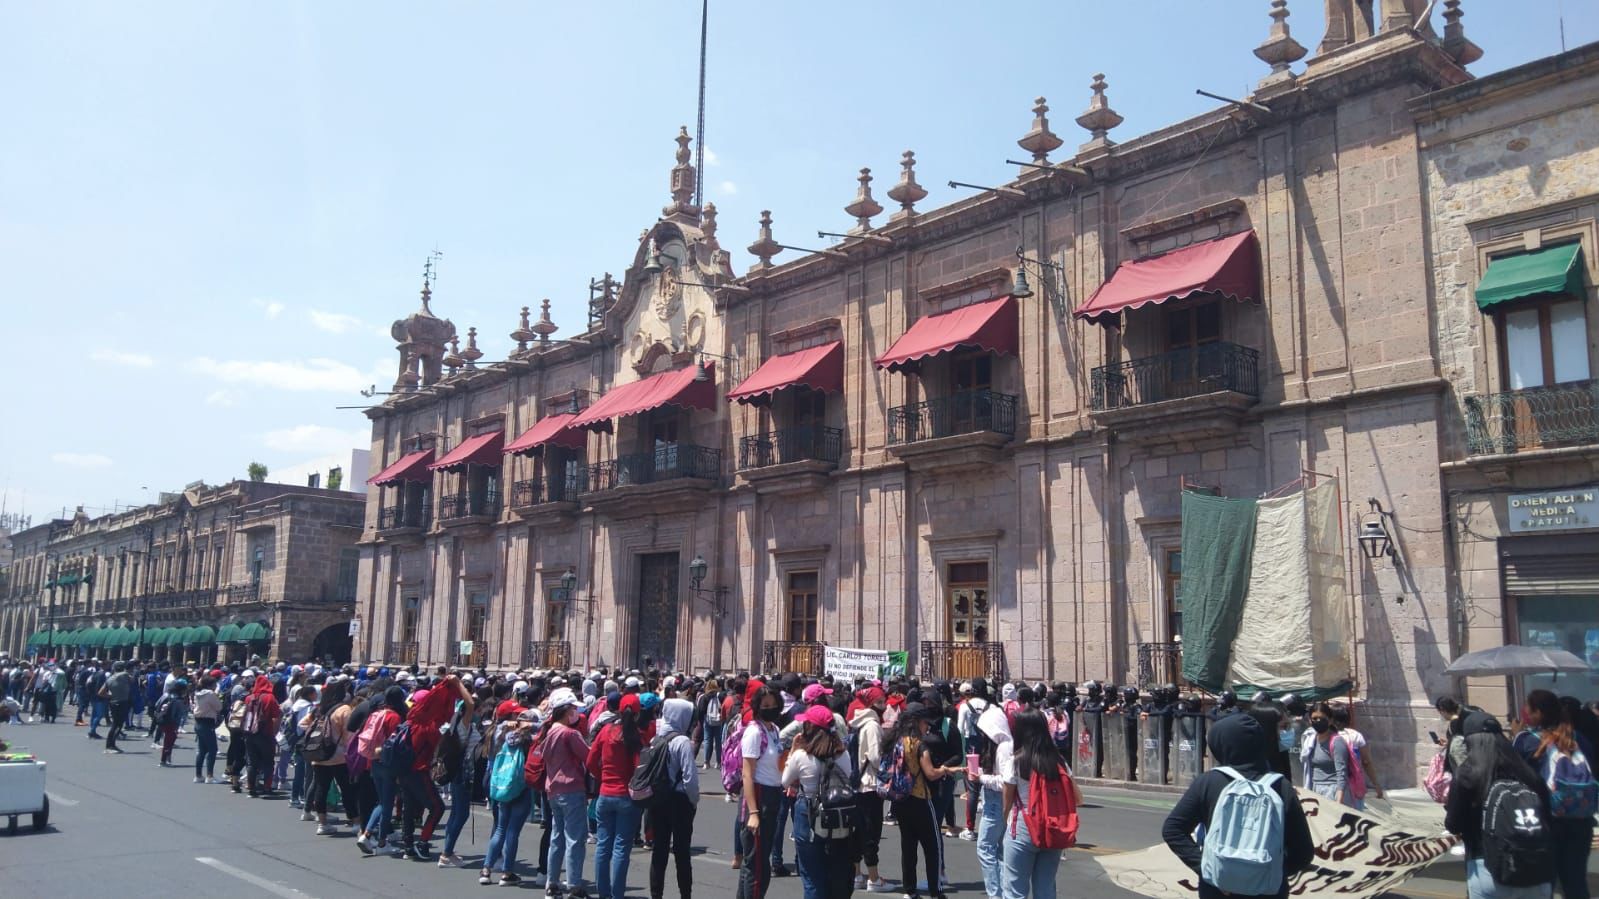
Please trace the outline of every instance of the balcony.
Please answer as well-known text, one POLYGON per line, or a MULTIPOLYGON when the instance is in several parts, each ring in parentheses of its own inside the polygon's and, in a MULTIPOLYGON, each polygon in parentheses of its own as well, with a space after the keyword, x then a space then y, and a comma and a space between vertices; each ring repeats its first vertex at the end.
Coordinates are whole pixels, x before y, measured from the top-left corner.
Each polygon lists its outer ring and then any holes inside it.
POLYGON ((539 669, 547 669, 568 670, 571 664, 571 649, 569 641, 530 641, 524 667, 539 669))
POLYGON ((820 488, 828 481, 828 472, 837 468, 842 452, 842 430, 823 426, 780 430, 743 437, 740 442, 739 463, 739 478, 763 494, 804 493, 820 488))
POLYGON ((1184 683, 1181 676, 1181 642, 1164 642, 1162 643, 1140 643, 1137 647, 1137 686, 1145 689, 1162 686, 1168 684, 1180 685, 1184 683))
POLYGON ((513 482, 511 494, 511 510, 523 519, 536 522, 551 523, 563 517, 573 515, 578 507, 576 498, 584 486, 587 469, 582 469, 572 476, 564 478, 558 477, 547 480, 532 479, 513 482))
POLYGON ((216 605, 218 591, 209 589, 186 591, 174 591, 148 595, 143 600, 144 610, 151 611, 184 610, 209 608, 216 605))
POLYGON ((719 484, 721 475, 721 455, 719 450, 690 444, 667 444, 650 452, 626 455, 588 466, 584 498, 597 509, 615 517, 632 517, 660 512, 693 510, 703 505, 705 494, 719 484))
POLYGON ((490 524, 498 517, 500 510, 500 498, 497 486, 492 483, 484 490, 462 490, 455 493, 442 496, 439 503, 439 524, 444 527, 459 527, 490 524))
POLYGON ((1259 400, 1258 350, 1229 343, 1217 342, 1098 367, 1091 372, 1090 412, 1095 423, 1115 431, 1119 438, 1134 443, 1161 443, 1221 436, 1235 432, 1247 409, 1259 400))
POLYGON ((1018 397, 986 390, 971 390, 915 404, 890 408, 888 412, 888 450, 915 471, 953 470, 984 467, 1000 462, 1002 448, 1015 434, 1018 397))
POLYGON ((1532 451, 1599 444, 1599 380, 1587 380, 1546 387, 1530 388, 1495 394, 1468 396, 1464 398, 1468 451, 1471 456, 1510 455, 1532 451))
POLYGON ((924 682, 931 680, 959 681, 981 676, 991 683, 1005 680, 1005 665, 1003 644, 996 642, 922 641, 917 675, 924 682))
POLYGON ((419 644, 415 641, 388 642, 384 660, 388 665, 409 665, 418 663, 419 644))
POLYGON ((231 585, 218 591, 219 596, 223 598, 227 605, 234 605, 255 603, 261 601, 261 587, 259 582, 239 585, 231 585))
POLYGON ((472 651, 468 653, 457 653, 458 664, 465 667, 477 669, 487 668, 487 660, 489 656, 489 646, 485 641, 475 640, 472 643, 472 651))
POLYGON ((770 674, 794 672, 803 675, 819 676, 823 673, 825 644, 813 641, 769 641, 763 641, 763 663, 762 670, 770 674))
POLYGON ((405 506, 392 506, 380 508, 378 522, 378 536, 382 538, 393 538, 409 536, 420 536, 431 518, 431 509, 427 502, 405 506))

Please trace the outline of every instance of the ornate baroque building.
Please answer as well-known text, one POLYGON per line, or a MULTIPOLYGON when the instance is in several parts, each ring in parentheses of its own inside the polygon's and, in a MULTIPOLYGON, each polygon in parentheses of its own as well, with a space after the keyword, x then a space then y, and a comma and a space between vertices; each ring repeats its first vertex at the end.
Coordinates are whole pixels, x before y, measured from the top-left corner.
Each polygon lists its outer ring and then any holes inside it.
POLYGON ((0 609, 0 647, 14 656, 128 658, 134 657, 200 661, 241 659, 251 654, 289 658, 320 657, 349 658, 349 622, 354 606, 363 497, 350 492, 235 480, 221 486, 193 485, 152 505, 91 519, 82 513, 29 528, 12 536, 15 558, 0 609))
MULTIPOLYGON (((1485 177, 1432 134, 1451 110, 1522 102, 1514 89, 1474 91, 1458 0, 1440 4, 1444 34, 1414 24, 1423 2, 1327 3, 1327 34, 1307 63, 1276 0, 1267 39, 1253 52, 1270 67, 1251 97, 1121 143, 1105 76, 1094 75, 1079 148, 1065 159, 1042 97, 1019 144, 1031 157, 1015 179, 942 208, 921 211, 916 156, 905 151, 885 219, 866 169, 846 210, 855 225, 834 248, 777 265, 779 226, 763 212, 749 270, 739 274, 719 237, 714 205, 696 209, 687 134, 680 135, 669 204, 639 240, 621 281, 599 280, 587 328, 562 341, 550 316, 523 310, 509 359, 485 364, 473 329, 461 350, 454 325, 423 308, 393 326, 400 353, 396 393, 372 409, 374 470, 362 542, 357 657, 394 661, 756 668, 815 668, 821 644, 908 651, 913 671, 934 676, 1000 673, 1034 679, 1152 683, 1175 679, 1181 619, 1180 493, 1187 487, 1246 497, 1333 476, 1343 499, 1355 684, 1365 730, 1397 769, 1416 763, 1448 659, 1480 638, 1450 624, 1462 600, 1441 502, 1459 452, 1461 367, 1438 331, 1461 280, 1437 281, 1439 179, 1485 177), (1372 560, 1353 547, 1363 513, 1378 507, 1396 551, 1372 560)), ((1592 90, 1563 119, 1541 126, 1567 135, 1541 153, 1573 153, 1592 132, 1592 90)))

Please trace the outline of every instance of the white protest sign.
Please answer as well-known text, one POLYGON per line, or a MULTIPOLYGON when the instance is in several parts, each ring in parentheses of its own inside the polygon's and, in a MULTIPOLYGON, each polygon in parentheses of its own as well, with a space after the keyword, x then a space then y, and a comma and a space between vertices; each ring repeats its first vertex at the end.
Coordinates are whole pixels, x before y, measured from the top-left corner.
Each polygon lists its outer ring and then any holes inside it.
POLYGON ((878 678, 883 667, 889 664, 889 653, 885 651, 829 646, 824 647, 824 672, 837 678, 850 679, 862 678, 871 679, 878 678))

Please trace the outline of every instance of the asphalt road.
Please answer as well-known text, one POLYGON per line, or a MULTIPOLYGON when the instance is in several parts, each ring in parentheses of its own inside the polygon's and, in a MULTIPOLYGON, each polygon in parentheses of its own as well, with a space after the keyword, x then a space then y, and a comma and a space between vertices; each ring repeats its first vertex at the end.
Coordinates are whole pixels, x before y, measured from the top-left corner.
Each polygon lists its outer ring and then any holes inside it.
MULTIPOLYGON (((100 742, 85 739, 87 729, 72 727, 70 711, 55 725, 6 725, 0 732, 16 751, 32 751, 48 762, 49 827, 33 832, 26 817, 17 835, 0 836, 0 897, 67 897, 213 895, 236 897, 354 897, 426 895, 477 889, 476 871, 492 827, 487 810, 478 806, 457 850, 472 863, 465 869, 439 869, 435 864, 359 854, 351 832, 323 838, 283 800, 251 800, 220 785, 195 785, 192 776, 193 738, 180 737, 173 768, 161 768, 147 741, 124 740, 125 755, 105 756, 100 742)), ((1089 787, 1079 848, 1068 851, 1059 877, 1061 897, 1127 897, 1135 895, 1103 882, 1094 855, 1145 847, 1158 841, 1160 826, 1173 796, 1089 787)), ((695 885, 699 897, 733 897, 737 874, 729 866, 733 806, 722 801, 720 779, 706 773, 695 828, 695 885)), ((947 870, 956 896, 984 896, 974 844, 947 839, 947 870)), ((1437 899, 1463 896, 1462 864, 1440 863, 1398 895, 1437 899)), ((648 852, 635 851, 629 875, 629 897, 647 896, 648 852)), ((895 878, 899 857, 897 829, 884 828, 883 874, 895 878)), ((772 899, 800 899, 802 892, 798 877, 773 879, 772 899)), ((537 849, 540 827, 529 822, 521 838, 522 863, 537 849)), ((592 880, 592 846, 585 855, 585 876, 592 880)), ((666 896, 675 896, 675 882, 669 868, 666 896)), ((529 877, 520 889, 536 889, 529 877)), ((793 866, 792 843, 786 859, 793 866)))

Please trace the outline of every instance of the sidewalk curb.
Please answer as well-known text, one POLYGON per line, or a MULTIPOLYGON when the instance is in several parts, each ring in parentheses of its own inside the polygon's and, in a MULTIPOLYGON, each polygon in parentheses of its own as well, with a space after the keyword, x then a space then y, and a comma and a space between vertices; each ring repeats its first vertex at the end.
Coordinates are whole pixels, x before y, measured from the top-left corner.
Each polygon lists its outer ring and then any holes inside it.
POLYGON ((1079 785, 1088 788, 1113 789, 1162 795, 1179 796, 1185 791, 1187 787, 1149 784, 1099 778, 1079 777, 1075 779, 1079 785))

